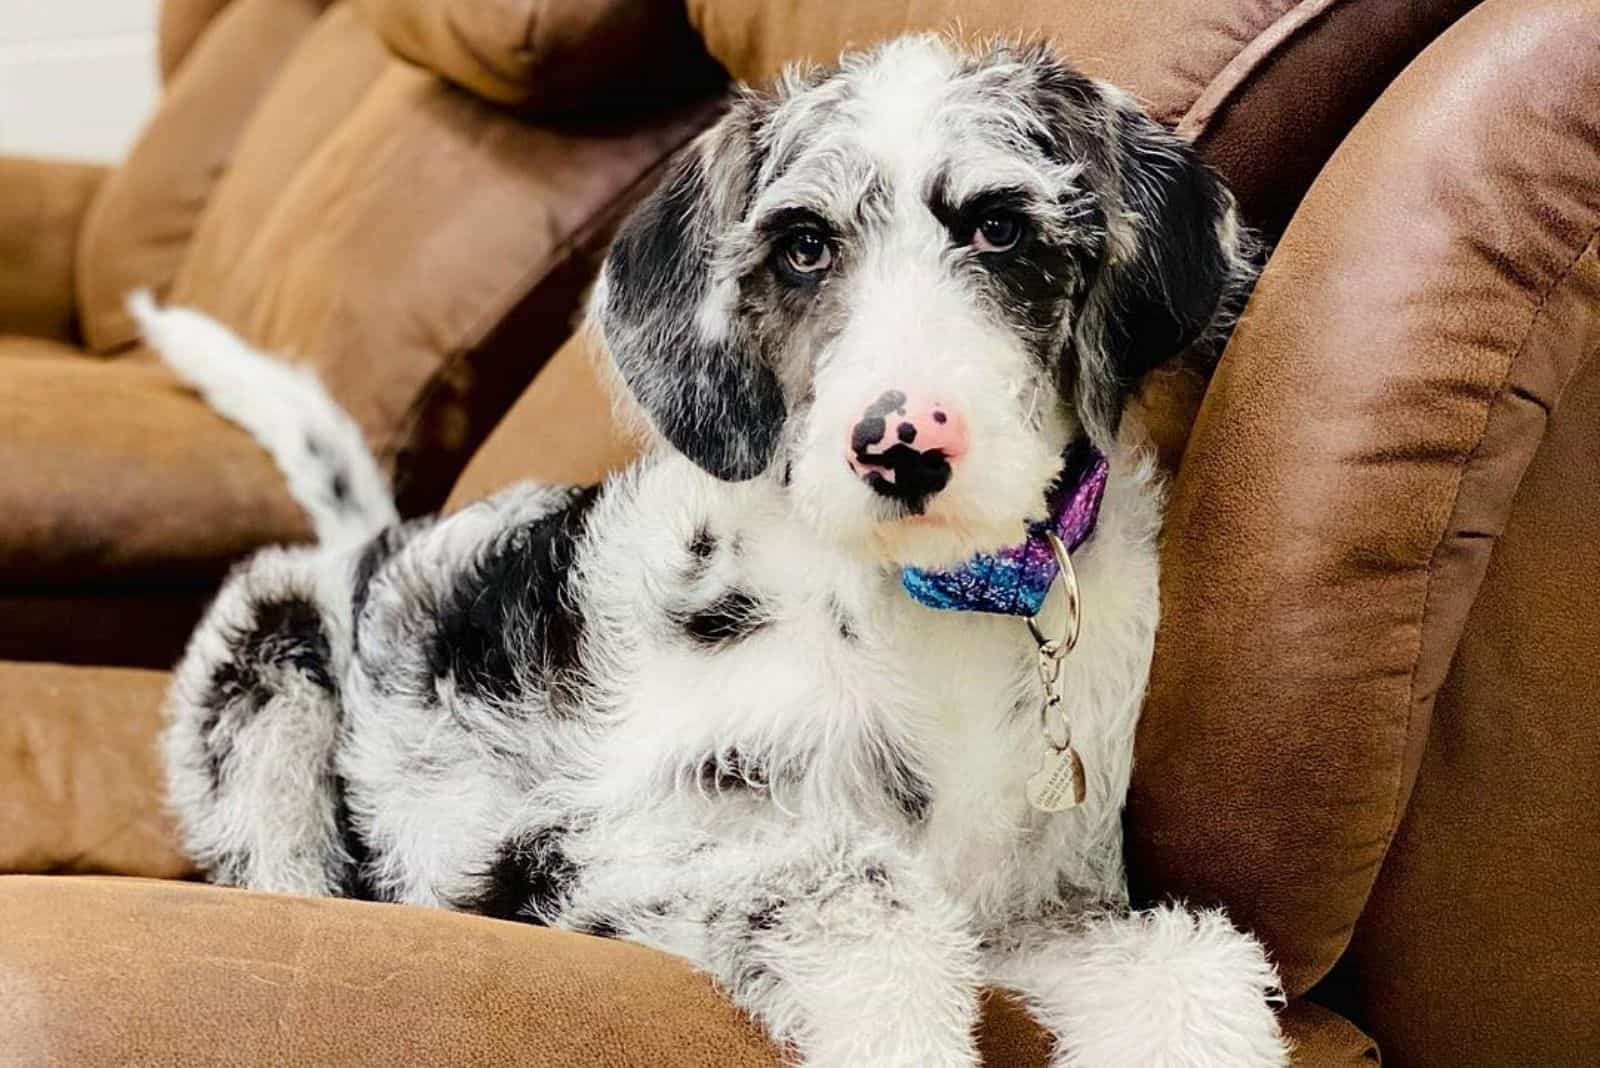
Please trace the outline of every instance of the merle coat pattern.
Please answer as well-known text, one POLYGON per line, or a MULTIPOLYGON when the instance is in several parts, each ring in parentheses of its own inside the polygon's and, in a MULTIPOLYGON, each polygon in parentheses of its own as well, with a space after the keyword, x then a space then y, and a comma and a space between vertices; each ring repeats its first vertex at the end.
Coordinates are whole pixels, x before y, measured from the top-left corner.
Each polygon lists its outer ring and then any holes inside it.
POLYGON ((319 526, 319 546, 265 551, 236 570, 196 634, 175 678, 165 745, 171 796, 191 852, 218 883, 450 908, 636 941, 688 957, 808 1065, 973 1065, 980 988, 1013 988, 1057 1038, 1058 1065, 1285 1064, 1272 1006, 1276 979, 1259 946, 1214 911, 1128 910, 1119 823, 1157 614, 1158 490, 1149 464, 1117 438, 1124 395, 1145 370, 1224 325, 1252 274, 1230 194, 1187 148, 1113 88, 1081 77, 1042 48, 998 45, 968 53, 942 39, 916 36, 844 59, 836 70, 792 72, 771 92, 742 91, 620 231, 594 295, 590 315, 630 415, 652 447, 638 464, 595 489, 518 486, 438 520, 399 524, 355 429, 308 376, 249 349, 202 316, 134 302, 148 336, 173 366, 272 451, 319 526), (1057 816, 1031 810, 1022 789, 1044 753, 1032 643, 1018 619, 923 609, 900 591, 899 565, 947 564, 1013 541, 1040 512, 1066 445, 1086 435, 1114 458, 1097 534, 1074 555, 1085 606, 1082 640, 1062 675, 1075 739, 1090 774, 1087 802, 1057 816), (870 452, 921 395, 947 445, 921 449, 909 414, 884 452, 870 452))

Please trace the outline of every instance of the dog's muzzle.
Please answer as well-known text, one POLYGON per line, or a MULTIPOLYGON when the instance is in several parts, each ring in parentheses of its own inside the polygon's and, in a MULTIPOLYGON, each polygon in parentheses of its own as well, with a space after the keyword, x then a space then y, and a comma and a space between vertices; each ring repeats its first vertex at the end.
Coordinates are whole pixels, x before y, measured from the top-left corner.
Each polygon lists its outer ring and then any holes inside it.
POLYGON ((955 463, 966 453, 968 444, 967 425, 961 414, 936 399, 919 397, 899 390, 887 390, 869 405, 852 429, 848 461, 852 471, 879 494, 901 503, 912 514, 922 515, 929 500, 947 485, 955 463))

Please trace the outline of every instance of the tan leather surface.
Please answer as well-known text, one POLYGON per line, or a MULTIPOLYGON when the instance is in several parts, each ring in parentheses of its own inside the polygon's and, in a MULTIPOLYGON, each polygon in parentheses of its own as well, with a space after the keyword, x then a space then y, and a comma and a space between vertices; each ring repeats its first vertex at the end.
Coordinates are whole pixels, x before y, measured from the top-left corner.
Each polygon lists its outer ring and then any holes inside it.
POLYGON ((637 110, 642 102, 661 95, 696 95, 713 89, 725 79, 684 19, 680 3, 631 0, 356 0, 393 52, 462 86, 485 99, 543 112, 569 111, 589 114, 614 107, 637 110))
MULTIPOLYGON (((1591 332, 1587 362, 1559 398, 1534 461, 1523 478, 1434 710, 1432 727, 1410 804, 1351 950, 1362 1010, 1384 1042, 1387 1063, 1395 1068, 1423 1068, 1438 1064, 1475 1068, 1513 1064, 1590 1065, 1600 1062, 1600 1030, 1593 1009, 1600 986, 1600 915, 1593 906, 1600 863, 1600 590, 1600 336, 1591 332)), ((1600 313, 1600 260, 1592 245, 1586 259, 1591 317, 1600 313)))
POLYGON ((41 159, 0 157, 0 334, 22 334, 71 342, 77 338, 76 292, 74 286, 74 257, 78 236, 90 203, 104 180, 108 170, 100 165, 41 159))
POLYGON ((596 371, 590 333, 579 330, 558 350, 476 453, 451 492, 444 509, 450 511, 521 480, 552 484, 591 485, 627 465, 638 453, 638 444, 613 421, 609 395, 596 371))
MULTIPOLYGON (((747 1018, 683 961, 642 947, 565 932, 420 908, 258 894, 199 885, 123 879, 11 877, 0 879, 0 926, 11 934, 0 946, 0 1034, 7 1035, 10 1065, 69 1064, 82 1068, 171 1064, 335 1068, 388 1065, 537 1065, 541 1068, 779 1066, 779 1053, 747 1018)), ((1007 1068, 1040 1068, 1048 1062, 1049 1040, 1012 1001, 995 994, 986 999, 981 1043, 987 1064, 1007 1068)), ((1295 1006, 1286 1016, 1286 1029, 1305 1043, 1294 1064, 1308 1068, 1361 1065, 1358 1034, 1310 1006, 1295 1006)))
MULTIPOLYGON (((1579 258, 1600 224, 1600 50, 1593 49, 1598 0, 1491 0, 1443 37, 1389 90, 1340 149, 1307 197, 1261 280, 1204 400, 1169 507, 1164 555, 1164 612, 1128 814, 1131 861, 1145 889, 1222 903, 1269 942, 1292 995, 1308 989, 1343 952, 1405 808, 1437 695, 1518 484, 1544 433, 1544 413, 1595 341, 1600 315, 1591 260, 1579 258)), ((1501 946, 1477 944, 1472 960, 1487 998, 1501 946)), ((1526 902, 1501 901, 1500 919, 1515 926, 1526 902)), ((1435 981, 1427 969, 1405 969, 1403 985, 1435 981)), ((1420 886, 1416 909, 1434 908, 1420 886)))
POLYGON ((208 207, 171 299, 206 310, 271 351, 299 356, 317 367, 333 395, 351 412, 393 478, 403 511, 437 509, 468 457, 570 329, 571 317, 620 212, 637 194, 637 179, 703 124, 710 101, 653 119, 583 124, 531 123, 446 85, 427 72, 383 58, 370 30, 341 4, 316 25, 266 97, 208 207))
POLYGON ((166 88, 158 110, 122 163, 108 178, 88 215, 77 251, 77 287, 83 333, 89 349, 106 354, 127 347, 135 340, 136 330, 122 307, 127 291, 144 285, 164 294, 184 258, 197 221, 232 154, 234 144, 281 65, 321 11, 323 0, 237 0, 221 12, 166 88))
MULTIPOLYGON (((0 873, 109 873, 177 878, 193 870, 177 848, 175 830, 164 808, 156 741, 167 678, 166 672, 0 662, 0 873)), ((0 1025, 0 1064, 15 1035, 0 1025)), ((18 930, 6 923, 4 943, 15 937, 18 930)))
POLYGON ((1280 229, 1323 160, 1375 97, 1411 57, 1476 0, 1125 0, 1113 4, 1094 0, 998 0, 981 4, 966 0, 801 0, 777 5, 755 0, 688 0, 688 13, 713 55, 737 78, 765 82, 790 61, 830 62, 842 49, 863 47, 900 32, 959 28, 966 35, 1045 36, 1088 74, 1113 81, 1139 96, 1159 119, 1198 140, 1204 153, 1236 188, 1249 220, 1273 233, 1280 229))
POLYGON ((157 53, 158 67, 163 80, 169 79, 200 37, 214 20, 216 15, 234 0, 160 0, 157 34, 157 53))
POLYGON ((268 456, 243 432, 221 418, 159 366, 135 360, 106 361, 39 355, 8 357, 0 347, 0 548, 0 590, 17 587, 74 589, 215 580, 239 554, 266 543, 308 538, 309 526, 268 456))

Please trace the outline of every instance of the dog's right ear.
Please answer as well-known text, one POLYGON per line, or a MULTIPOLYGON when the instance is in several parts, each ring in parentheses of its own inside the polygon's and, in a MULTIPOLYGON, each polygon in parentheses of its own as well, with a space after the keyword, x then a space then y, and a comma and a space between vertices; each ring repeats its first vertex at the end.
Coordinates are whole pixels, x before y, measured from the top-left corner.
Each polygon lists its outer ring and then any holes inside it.
POLYGON ((772 460, 787 410, 778 377, 743 332, 734 314, 731 283, 720 283, 714 274, 719 240, 747 212, 756 165, 760 102, 743 95, 724 118, 685 149, 671 165, 663 182, 624 222, 610 250, 591 310, 617 371, 657 431, 687 457, 717 478, 735 482, 759 475, 772 460))

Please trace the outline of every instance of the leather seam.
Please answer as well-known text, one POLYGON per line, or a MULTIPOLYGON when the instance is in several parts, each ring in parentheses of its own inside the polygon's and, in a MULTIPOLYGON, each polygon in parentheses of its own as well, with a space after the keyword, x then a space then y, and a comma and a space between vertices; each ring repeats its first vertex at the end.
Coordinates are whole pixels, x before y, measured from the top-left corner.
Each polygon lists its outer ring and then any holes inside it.
POLYGON ((1261 66, 1307 27, 1346 0, 1302 0, 1275 19, 1246 43, 1199 92, 1176 125, 1178 135, 1194 143, 1206 134, 1216 116, 1227 107, 1240 89, 1261 66))
MULTIPOLYGON (((1377 870, 1381 872, 1404 816, 1400 799, 1409 793, 1403 780, 1406 747, 1416 726, 1419 700, 1416 690, 1427 628, 1437 583, 1440 555, 1459 522, 1462 492, 1466 474, 1482 452, 1495 411, 1510 391, 1512 375, 1544 318, 1551 302, 1569 283, 1584 258, 1600 249, 1600 227, 1595 227, 1534 307, 1517 346, 1508 360, 1496 391, 1484 410, 1476 441, 1458 464, 1450 512, 1440 532, 1425 569, 1426 581, 1421 612, 1418 618, 1416 652, 1407 683, 1407 719, 1396 766, 1397 773, 1393 791, 1393 803, 1383 839, 1382 855, 1377 870)), ((1567 378, 1568 382, 1592 357, 1579 360, 1567 378)))

